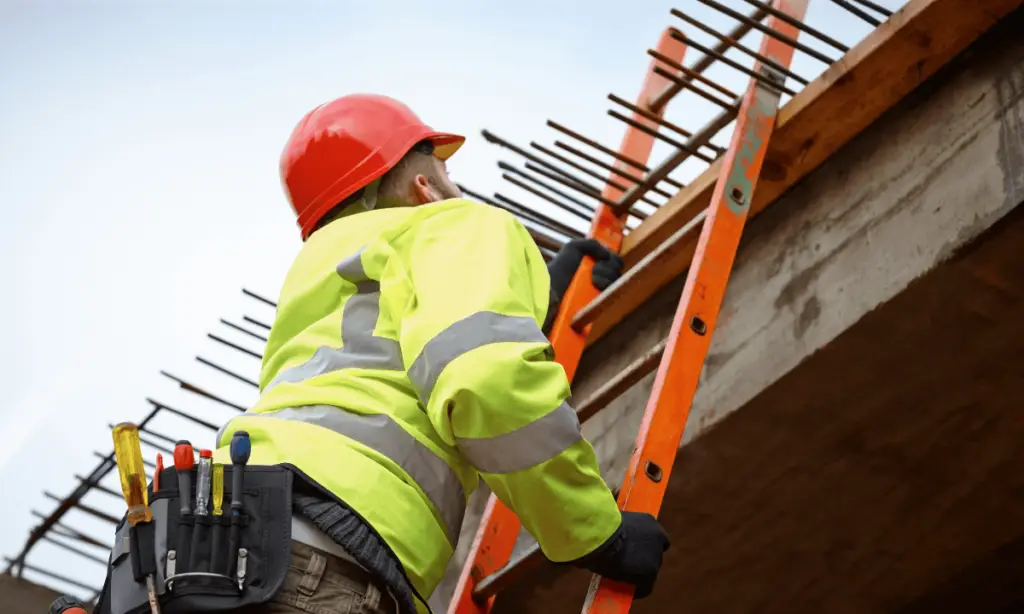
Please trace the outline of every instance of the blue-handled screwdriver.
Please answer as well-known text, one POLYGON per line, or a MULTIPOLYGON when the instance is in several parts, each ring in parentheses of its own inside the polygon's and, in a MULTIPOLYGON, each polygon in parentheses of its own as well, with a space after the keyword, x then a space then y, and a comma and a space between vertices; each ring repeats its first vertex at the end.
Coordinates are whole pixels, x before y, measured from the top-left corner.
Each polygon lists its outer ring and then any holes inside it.
POLYGON ((240 522, 243 509, 242 501, 244 468, 249 459, 251 452, 251 445, 249 434, 245 431, 236 431, 232 437, 229 448, 230 457, 232 462, 232 489, 230 506, 231 510, 231 525, 229 539, 229 567, 231 576, 236 575, 237 565, 237 552, 239 548, 240 530, 240 522))

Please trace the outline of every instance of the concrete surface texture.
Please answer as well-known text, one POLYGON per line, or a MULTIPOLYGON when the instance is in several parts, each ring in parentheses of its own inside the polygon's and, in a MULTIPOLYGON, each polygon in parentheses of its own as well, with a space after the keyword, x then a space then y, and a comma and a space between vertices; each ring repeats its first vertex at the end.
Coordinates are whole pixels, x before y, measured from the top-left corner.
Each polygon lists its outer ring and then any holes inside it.
POLYGON ((4 614, 45 614, 53 601, 61 595, 51 589, 33 583, 24 578, 17 578, 7 574, 0 574, 0 611, 4 614))
MULTIPOLYGON (((996 612, 1009 606, 1019 590, 986 588, 989 601, 966 609, 948 609, 942 604, 965 600, 1006 567, 998 553, 1024 534, 1024 418, 1019 410, 1024 384, 1019 357, 1024 350, 1024 214, 1024 25, 1020 9, 749 224, 661 516, 675 541, 655 595, 635 605, 634 612, 896 612, 927 603, 929 612, 996 612)), ((682 280, 662 292, 590 350, 582 363, 573 396, 582 399, 667 333, 682 280)), ((611 485, 620 482, 653 377, 649 377, 585 425, 611 485)), ((499 598, 497 612, 579 612, 588 575, 544 565, 499 598)), ((462 563, 479 514, 478 498, 446 586, 462 563)), ((439 590, 432 603, 442 607, 449 593, 439 590)))

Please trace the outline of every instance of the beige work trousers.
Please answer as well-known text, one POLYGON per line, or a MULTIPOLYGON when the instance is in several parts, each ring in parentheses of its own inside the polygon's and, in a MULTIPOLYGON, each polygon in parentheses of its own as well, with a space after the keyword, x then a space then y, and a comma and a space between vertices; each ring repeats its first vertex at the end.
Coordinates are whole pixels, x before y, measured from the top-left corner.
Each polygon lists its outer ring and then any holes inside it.
POLYGON ((290 567, 282 587, 269 603, 237 610, 239 614, 397 614, 397 605, 384 586, 358 565, 293 540, 290 567))

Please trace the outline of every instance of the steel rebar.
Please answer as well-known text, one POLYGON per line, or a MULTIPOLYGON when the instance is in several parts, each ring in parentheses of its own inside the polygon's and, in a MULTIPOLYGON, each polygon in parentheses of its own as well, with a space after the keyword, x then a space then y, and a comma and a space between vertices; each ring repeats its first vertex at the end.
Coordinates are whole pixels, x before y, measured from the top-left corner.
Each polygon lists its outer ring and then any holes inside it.
MULTIPOLYGON (((633 175, 620 168, 593 157, 561 141, 555 140, 554 145, 587 161, 606 169, 635 184, 644 182, 644 178, 633 175)), ((681 183, 667 177, 664 182, 678 189, 683 189, 685 186, 681 183)), ((671 194, 662 191, 660 193, 671 199, 671 194)))
MULTIPOLYGON (((605 177, 595 171, 580 164, 558 153, 539 145, 535 142, 531 142, 531 146, 551 157, 582 172, 587 175, 623 192, 629 187, 615 181, 609 177, 605 177)), ((656 207, 661 205, 648 197, 641 199, 646 203, 656 207)))
MULTIPOLYGON (((543 256, 548 260, 563 246, 563 243, 556 238, 545 233, 539 228, 535 228, 531 225, 537 223, 520 217, 520 221, 531 237, 537 245, 543 256)), ((483 202, 502 209, 508 210, 492 199, 481 194, 477 194, 470 191, 457 184, 460 190, 477 198, 483 202)))
MULTIPOLYGON (((5 572, 20 576, 25 566, 25 559, 42 536, 49 530, 83 497, 91 490, 91 484, 98 482, 117 466, 112 451, 90 473, 88 481, 77 486, 70 495, 61 501, 53 513, 43 519, 42 524, 31 532, 28 539, 19 554, 13 559, 8 559, 8 565, 5 572)), ((159 412, 159 408, 155 406, 137 425, 141 428, 145 427, 159 412)))
POLYGON ((878 19, 866 12, 850 3, 845 0, 832 0, 832 2, 874 27, 880 26, 882 22, 878 19))
POLYGON ((235 330, 250 336, 265 343, 266 343, 268 338, 248 330, 236 324, 230 322, 223 318, 219 320, 223 324, 235 330))
POLYGON ((759 0, 743 0, 748 4, 762 10, 799 30, 808 34, 844 53, 848 52, 849 48, 839 41, 807 25, 804 21, 797 19, 767 3, 762 2, 759 0))
POLYGON ((528 163, 525 165, 528 170, 541 175, 577 191, 585 196, 592 198, 606 205, 611 206, 614 202, 601 196, 600 192, 595 186, 588 184, 582 184, 578 186, 573 185, 569 182, 559 180, 558 176, 552 173, 546 172, 538 166, 528 163))
POLYGON ((276 309, 277 303, 255 293, 247 289, 243 288, 242 291, 244 294, 256 299, 276 309))
POLYGON ((97 591, 95 587, 67 577, 45 570, 5 556, 4 559, 9 565, 13 565, 17 564, 25 570, 31 571, 74 586, 90 591, 97 591))
POLYGON ((670 31, 671 36, 693 48, 706 54, 715 56, 719 61, 752 78, 760 82, 767 87, 781 91, 792 96, 796 96, 797 92, 787 87, 782 83, 774 81, 766 76, 746 67, 739 63, 695 41, 673 27, 670 31))
POLYGON ((254 319, 248 316, 243 316, 243 320, 247 322, 251 323, 267 330, 271 330, 271 326, 260 321, 254 319))
POLYGON ((683 20, 704 32, 714 37, 723 43, 768 66, 805 86, 810 82, 794 72, 762 54, 747 47, 738 41, 727 39, 725 35, 682 12, 677 10, 672 10, 673 15, 683 20))
MULTIPOLYGON (((549 202, 586 221, 591 221, 593 214, 592 209, 588 208, 585 203, 546 183, 522 170, 503 162, 499 162, 499 167, 506 171, 502 176, 511 183, 520 187, 524 186, 519 178, 523 178, 559 196, 575 206, 551 198, 549 202), (583 210, 577 209, 576 206, 583 208, 583 210)), ((527 190, 535 194, 533 190, 527 190)))
POLYGON ((177 377, 165 371, 160 370, 160 374, 178 383, 181 388, 185 390, 214 401, 231 408, 244 412, 246 408, 237 404, 228 401, 218 396, 204 390, 177 377))
MULTIPOLYGON (((115 525, 119 523, 119 519, 107 513, 82 503, 79 501, 73 501, 71 505, 90 515, 115 525)), ((59 503, 65 502, 66 498, 58 496, 48 491, 43 491, 44 496, 59 503)), ((102 454, 94 451, 94 455, 97 455, 101 458, 105 458, 102 454)))
MULTIPOLYGON (((691 132, 669 121, 664 119, 649 111, 643 109, 614 94, 609 94, 608 98, 613 102, 652 121, 656 122, 662 126, 667 128, 686 138, 693 136, 691 132)), ((722 154, 727 150, 723 147, 710 143, 705 146, 717 153, 715 154, 722 154)))
MULTIPOLYGON (((144 428, 140 428, 139 430, 155 437, 172 445, 176 445, 177 439, 168 436, 153 430, 148 426, 144 428)), ((114 428, 114 424, 108 424, 108 427, 112 429, 114 428)))
POLYGON ((541 165, 557 173, 564 175, 573 180, 577 179, 563 169, 542 159, 506 140, 486 130, 482 130, 481 133, 485 140, 491 143, 510 150, 526 159, 541 165))
POLYGON ((869 0, 853 0, 857 3, 885 16, 887 18, 892 16, 893 12, 886 8, 869 0))
MULTIPOLYGON (((123 494, 101 484, 96 483, 91 485, 91 488, 112 496, 123 501, 123 494)), ((86 482, 87 478, 78 474, 74 474, 74 477, 81 482, 86 482)))
MULTIPOLYGON (((59 522, 55 522, 51 525, 50 530, 63 537, 80 541, 85 544, 99 548, 105 551, 109 551, 110 544, 101 542, 95 538, 80 532, 59 522)), ((34 509, 30 511, 32 515, 45 521, 49 516, 34 509)), ((123 500, 123 495, 118 496, 123 500)))
MULTIPOLYGON (((527 163, 527 168, 565 186, 593 197, 588 191, 594 191, 599 197, 600 191, 567 171, 530 153, 495 135, 485 130, 481 132, 486 140, 517 153, 528 161, 533 162, 549 170, 542 171, 531 167, 527 163)), ((559 192, 527 175, 525 177, 571 201, 589 209, 588 205, 559 192)), ((523 174, 521 170, 506 163, 499 162, 499 168, 519 174, 523 174)), ((632 208, 629 213, 641 219, 646 219, 646 213, 632 208)), ((591 207, 588 220, 592 218, 594 211, 591 207)), ((648 201, 651 205, 658 207, 658 203, 648 201)))
POLYGON ((227 369, 199 356, 195 356, 197 361, 239 381, 258 389, 260 384, 243 376, 227 369))
POLYGON ((547 120, 547 125, 552 128, 620 161, 646 173, 650 170, 647 166, 607 147, 599 143, 565 127, 551 120, 547 120))
POLYGON ((523 220, 528 220, 542 227, 570 238, 583 235, 578 231, 553 219, 513 201, 502 202, 503 197, 496 194, 493 199, 483 194, 467 188, 460 184, 455 184, 462 192, 481 201, 505 210, 509 212, 523 220))
MULTIPOLYGON (((730 39, 738 41, 748 34, 753 28, 751 24, 760 22, 766 17, 767 13, 756 8, 749 16, 745 16, 743 20, 726 36, 730 39)), ((681 82, 671 81, 664 90, 648 103, 651 111, 657 111, 663 109, 667 103, 685 88, 681 82)), ((697 74, 704 73, 714 62, 715 58, 703 55, 687 69, 697 74)), ((723 53, 728 52, 729 46, 720 43, 713 48, 717 51, 723 53)), ((686 81, 685 77, 682 81, 686 81)))
MULTIPOLYGON (((147 459, 143 458, 143 463, 147 468, 151 469, 155 469, 155 464, 147 459)), ((94 450, 93 455, 100 459, 104 459, 109 458, 102 453, 94 450)), ((52 495, 53 498, 58 501, 64 500, 55 496, 57 495, 52 495)))
MULTIPOLYGON (((733 107, 731 103, 723 100, 717 96, 710 93, 705 90, 695 86, 693 82, 685 83, 678 81, 683 84, 683 88, 697 94, 708 101, 719 106, 724 109, 729 109, 733 107)), ((652 72, 670 81, 675 81, 678 79, 669 72, 657 66, 652 72)))
MULTIPOLYGON (((605 205, 610 207, 614 205, 614 201, 603 196, 594 186, 587 184, 582 184, 578 187, 562 180, 557 176, 546 172, 542 169, 527 163, 526 168, 534 172, 542 175, 562 184, 596 200, 605 205)), ((647 214, 632 207, 628 210, 628 214, 633 216, 640 220, 647 219, 647 214)))
POLYGON ((44 535, 40 538, 59 547, 82 557, 100 564, 106 566, 109 562, 91 553, 81 550, 54 538, 49 535, 44 535))
POLYGON ((234 343, 230 342, 223 338, 208 332, 207 337, 222 344, 252 357, 262 360, 263 356, 262 354, 248 349, 234 343))
POLYGON ((563 223, 535 212, 518 202, 495 191, 494 198, 500 205, 503 205, 513 212, 520 211, 532 214, 545 219, 547 223, 550 227, 568 238, 580 238, 584 236, 584 233, 575 228, 563 223))
MULTIPOLYGON (((192 422, 198 425, 203 426, 213 431, 217 431, 219 427, 212 423, 177 409, 170 407, 151 398, 145 399, 155 408, 161 411, 166 411, 170 413, 192 422)), ((171 378, 176 380, 176 378, 171 378)))
POLYGON ((688 145, 652 129, 647 126, 613 110, 606 112, 612 117, 621 121, 647 134, 679 149, 685 149, 693 156, 702 160, 710 164, 716 159, 701 152, 697 149, 690 148, 688 145))
MULTIPOLYGON (((740 96, 713 80, 689 68, 682 65, 654 49, 648 49, 647 54, 673 69, 682 72, 687 79, 683 87, 691 87, 694 81, 698 82, 726 96, 728 100, 732 100, 740 96)), ((661 67, 655 67, 655 72, 666 78, 670 79, 683 80, 683 76, 673 75, 661 67)))
MULTIPOLYGON (((681 149, 675 152, 660 164, 657 168, 650 172, 646 180, 642 183, 635 186, 620 199, 619 207, 630 207, 640 196, 644 192, 652 185, 672 171, 685 161, 689 156, 689 151, 681 149)), ((721 130, 735 119, 740 101, 737 100, 733 109, 722 111, 694 134, 687 143, 691 148, 695 148, 708 141, 721 130)))
POLYGON ((144 437, 140 433, 139 438, 140 442, 145 444, 153 448, 162 453, 173 457, 173 450, 169 449, 163 445, 156 443, 151 439, 144 437))
POLYGON ((524 182, 515 175, 505 173, 501 177, 513 185, 530 193, 562 209, 574 214, 581 219, 590 220, 585 216, 580 214, 555 198, 524 182))
MULTIPOLYGON (((779 32, 775 29, 750 19, 745 15, 726 6, 714 0, 697 0, 702 3, 713 8, 774 38, 830 66, 836 60, 790 37, 779 32)), ((761 7, 761 3, 754 3, 755 6, 761 7)))

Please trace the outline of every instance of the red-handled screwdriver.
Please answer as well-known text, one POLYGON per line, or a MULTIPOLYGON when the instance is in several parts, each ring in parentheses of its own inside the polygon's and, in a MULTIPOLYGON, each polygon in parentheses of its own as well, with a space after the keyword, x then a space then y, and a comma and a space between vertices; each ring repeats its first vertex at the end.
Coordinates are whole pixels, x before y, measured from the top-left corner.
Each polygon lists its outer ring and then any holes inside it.
MULTIPOLYGON (((174 463, 177 479, 180 503, 180 518, 183 520, 191 515, 191 472, 195 463, 195 459, 193 447, 189 441, 183 440, 177 442, 174 451, 174 463)), ((186 572, 189 559, 189 551, 191 539, 191 528, 187 523, 179 527, 176 559, 181 567, 186 569, 177 569, 178 573, 186 572)))
POLYGON ((153 480, 152 489, 154 493, 159 492, 160 486, 160 480, 161 474, 164 468, 163 457, 161 453, 157 453, 156 458, 156 462, 153 480))

